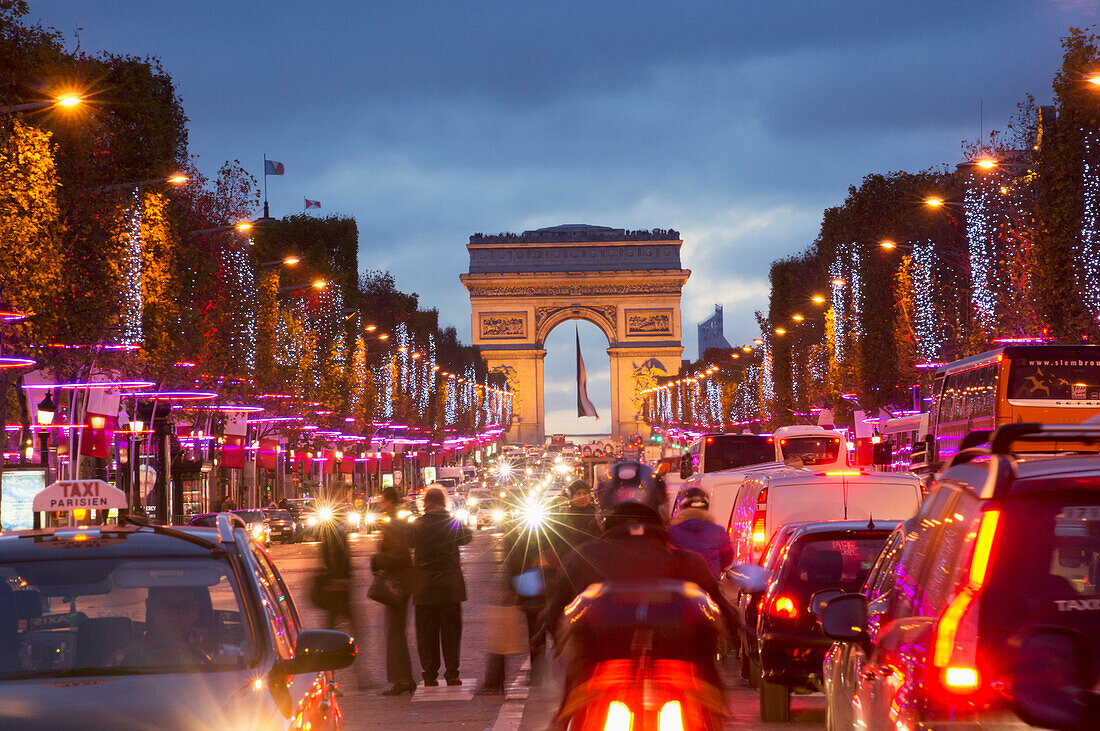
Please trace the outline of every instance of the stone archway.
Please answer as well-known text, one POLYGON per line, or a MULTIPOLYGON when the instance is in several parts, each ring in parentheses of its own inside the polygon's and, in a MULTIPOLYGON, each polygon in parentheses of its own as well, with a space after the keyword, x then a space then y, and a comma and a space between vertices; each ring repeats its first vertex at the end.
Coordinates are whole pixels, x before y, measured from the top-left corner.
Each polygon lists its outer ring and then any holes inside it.
POLYGON ((681 289, 691 273, 680 265, 681 239, 676 231, 628 231, 597 226, 569 225, 495 236, 473 235, 469 241, 470 269, 460 277, 471 298, 473 343, 479 346, 491 369, 504 372, 515 394, 510 442, 541 443, 545 438, 544 370, 545 339, 554 328, 567 320, 584 319, 598 326, 608 338, 611 369, 611 427, 613 436, 643 431, 639 391, 652 383, 654 376, 678 373, 682 352, 680 310, 681 289))

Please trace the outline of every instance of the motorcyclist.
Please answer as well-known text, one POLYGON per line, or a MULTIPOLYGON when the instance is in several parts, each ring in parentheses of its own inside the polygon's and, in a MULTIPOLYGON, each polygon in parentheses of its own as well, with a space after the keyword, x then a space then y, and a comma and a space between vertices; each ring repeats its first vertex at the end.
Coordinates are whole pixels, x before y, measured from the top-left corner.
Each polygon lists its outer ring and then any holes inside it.
POLYGON ((613 464, 598 484, 598 502, 603 521, 601 538, 582 543, 567 560, 551 595, 546 616, 549 626, 555 626, 566 607, 591 583, 610 581, 636 581, 650 579, 673 579, 695 583, 706 592, 719 608, 728 627, 733 630, 737 624, 736 613, 722 594, 715 577, 700 554, 671 547, 661 511, 667 501, 664 485, 650 467, 633 460, 613 464))
POLYGON ((714 519, 709 510, 709 497, 703 489, 698 487, 692 487, 683 491, 680 497, 678 507, 670 521, 669 536, 672 545, 683 550, 690 550, 703 556, 713 574, 718 578, 722 571, 732 564, 734 556, 734 550, 728 534, 714 519))

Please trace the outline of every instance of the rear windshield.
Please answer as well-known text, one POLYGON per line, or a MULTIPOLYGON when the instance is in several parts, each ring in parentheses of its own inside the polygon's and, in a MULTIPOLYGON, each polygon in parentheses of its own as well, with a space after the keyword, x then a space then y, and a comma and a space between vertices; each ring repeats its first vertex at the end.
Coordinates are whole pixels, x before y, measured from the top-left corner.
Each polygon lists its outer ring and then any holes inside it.
POLYGON ((796 590, 807 596, 818 590, 836 588, 846 592, 857 591, 863 584, 889 535, 885 532, 830 536, 826 534, 813 536, 796 542, 788 547, 785 561, 782 565, 781 583, 784 591, 796 590))
POLYGON ((804 437, 789 437, 780 439, 780 447, 784 460, 796 458, 800 458, 804 466, 836 463, 841 447, 841 441, 838 437, 826 436, 806 436, 804 437))
POLYGON ((1094 357, 1078 358, 1071 356, 1060 358, 1044 357, 1040 358, 1024 357, 1013 359, 1009 373, 1008 398, 1015 400, 1041 399, 1076 400, 1100 400, 1100 361, 1094 357))
POLYGON ((264 513, 270 520, 292 520, 292 517, 287 510, 265 510, 264 513))
POLYGON ((259 510, 239 510, 233 512, 241 517, 246 522, 261 522, 263 519, 263 513, 259 510))
POLYGON ((982 605, 983 621, 1000 628, 1009 629, 1033 622, 1073 627, 1085 631, 1094 631, 1100 619, 1100 603, 1097 583, 1100 578, 1100 488, 1085 491, 1029 493, 1006 501, 995 540, 989 584, 982 605))
POLYGON ((775 461, 773 442, 765 437, 746 435, 715 435, 706 437, 704 472, 711 472, 767 462, 775 461))

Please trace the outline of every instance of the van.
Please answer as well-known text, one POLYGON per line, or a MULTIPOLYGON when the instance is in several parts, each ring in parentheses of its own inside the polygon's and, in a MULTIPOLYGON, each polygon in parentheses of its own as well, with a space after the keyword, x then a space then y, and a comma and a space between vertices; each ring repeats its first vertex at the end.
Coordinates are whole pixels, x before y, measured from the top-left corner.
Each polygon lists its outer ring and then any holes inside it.
POLYGON ((819 469, 840 468, 848 466, 847 439, 843 432, 825 429, 814 425, 791 425, 777 428, 773 433, 776 460, 805 467, 814 467, 819 469))
POLYGON ((718 513, 717 518, 727 517, 727 527, 735 553, 734 564, 756 563, 773 532, 783 525, 794 522, 840 520, 904 520, 915 514, 921 502, 922 494, 919 479, 913 474, 870 472, 852 468, 841 470, 813 470, 806 468, 787 468, 782 470, 767 469, 746 475, 739 488, 728 517, 718 513))

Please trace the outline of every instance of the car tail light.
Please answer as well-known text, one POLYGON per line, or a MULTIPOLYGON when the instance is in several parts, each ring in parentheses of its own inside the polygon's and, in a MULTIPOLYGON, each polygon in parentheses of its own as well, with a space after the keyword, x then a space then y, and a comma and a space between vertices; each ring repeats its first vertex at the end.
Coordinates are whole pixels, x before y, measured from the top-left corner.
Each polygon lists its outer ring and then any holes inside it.
POLYGON ((797 618, 799 613, 798 607, 796 602, 792 597, 784 595, 779 595, 772 600, 770 608, 770 613, 774 616, 782 619, 793 620, 797 618))
POLYGON ((760 492, 757 499, 757 505, 753 517, 751 532, 752 540, 753 544, 762 544, 766 542, 766 508, 768 489, 766 486, 760 492))
POLYGON ((949 605, 937 623, 934 636, 932 664, 939 672, 940 680, 946 689, 955 693, 971 693, 979 688, 981 680, 977 667, 977 642, 980 593, 986 578, 991 554, 1000 517, 1000 510, 987 510, 982 516, 972 554, 967 582, 949 605))
POLYGON ((604 731, 630 731, 633 726, 633 714, 627 705, 619 701, 612 701, 609 705, 607 715, 604 726, 604 731))

